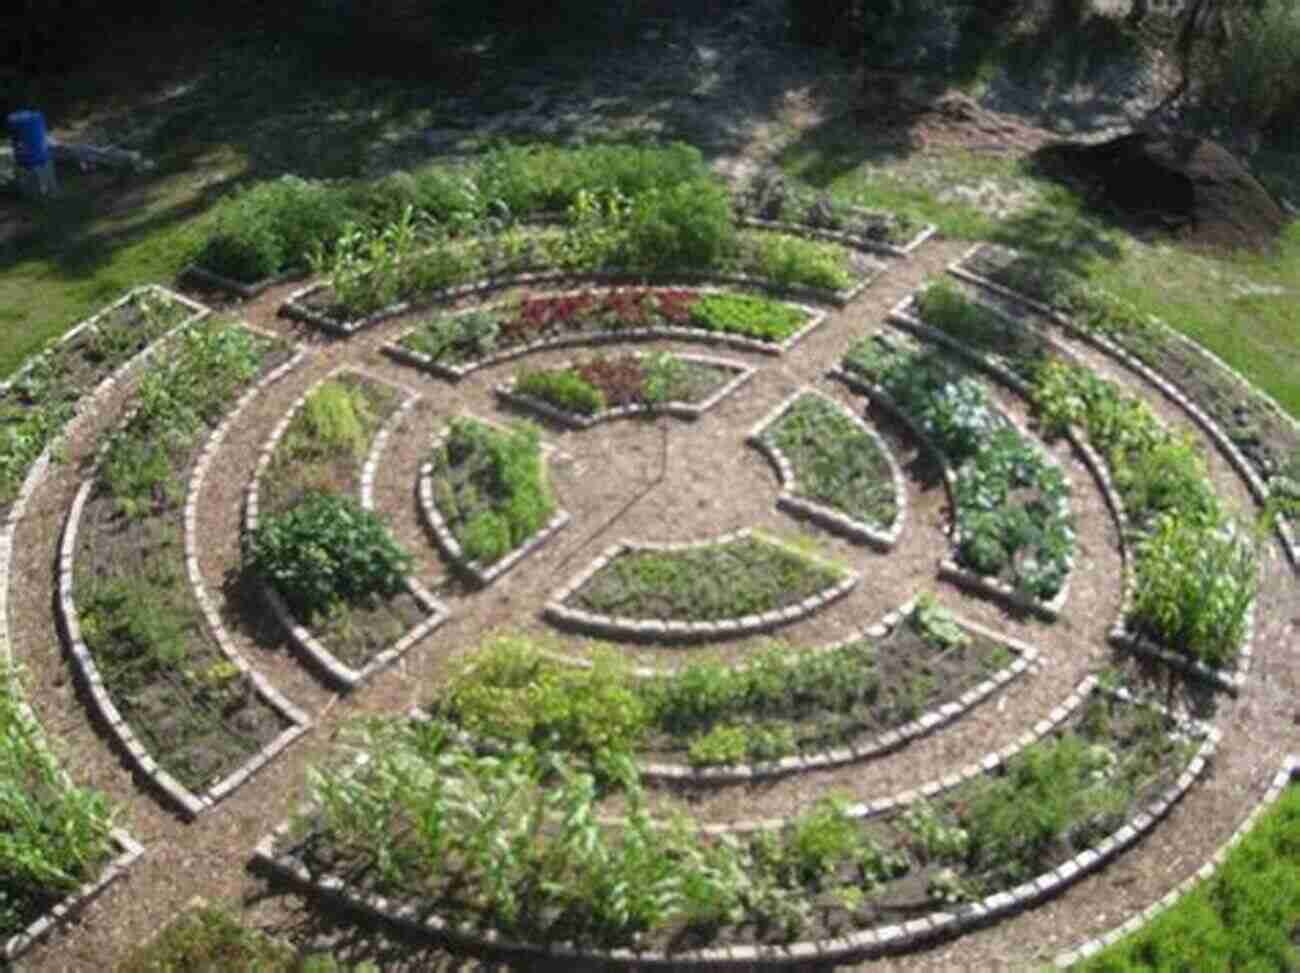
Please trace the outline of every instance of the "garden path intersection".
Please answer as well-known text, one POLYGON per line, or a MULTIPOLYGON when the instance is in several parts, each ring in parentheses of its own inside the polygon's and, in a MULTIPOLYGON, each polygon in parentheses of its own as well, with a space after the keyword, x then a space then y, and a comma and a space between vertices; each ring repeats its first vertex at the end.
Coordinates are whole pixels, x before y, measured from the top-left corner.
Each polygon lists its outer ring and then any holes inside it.
MULTIPOLYGON (((177 569, 224 625, 228 649, 308 720, 308 729, 187 822, 147 779, 148 767, 105 732, 50 613, 64 578, 52 573, 75 499, 108 435, 121 426, 152 366, 146 361, 96 398, 30 496, 13 528, 7 589, 10 653, 27 671, 26 692, 38 722, 64 743, 66 773, 108 795, 143 854, 70 925, 28 951, 18 968, 88 970, 122 958, 192 896, 243 903, 246 921, 306 942, 344 946, 388 969, 458 969, 462 950, 496 961, 486 924, 436 927, 426 946, 409 929, 358 919, 355 902, 339 916, 322 890, 266 877, 266 864, 301 852, 290 838, 259 843, 305 802, 304 770, 335 756, 341 729, 355 717, 428 711, 440 688, 493 632, 506 628, 543 640, 569 664, 589 661, 594 648, 572 625, 556 627, 543 610, 552 603, 653 624, 609 650, 646 676, 714 659, 737 671, 758 666, 773 637, 798 648, 841 646, 867 635, 885 649, 918 616, 898 611, 930 591, 991 659, 951 674, 956 686, 908 684, 920 702, 896 738, 882 725, 773 752, 749 749, 713 764, 653 734, 639 761, 680 767, 678 778, 647 776, 646 806, 658 816, 683 807, 702 828, 739 833, 815 810, 818 798, 839 794, 877 841, 926 797, 932 805, 1015 764, 1025 746, 1079 728, 1113 685, 1174 709, 1190 748, 1183 763, 1161 767, 1105 830, 1003 887, 981 886, 956 902, 930 898, 939 869, 918 866, 919 880, 886 884, 894 905, 819 911, 788 948, 734 929, 722 944, 743 961, 864 963, 872 969, 1032 968, 1142 911, 1208 861, 1264 795, 1287 754, 1300 750, 1294 711, 1300 680, 1295 650, 1297 575, 1271 534, 1262 543, 1248 669, 1235 697, 1107 644, 1111 627, 1128 611, 1123 582, 1135 569, 1140 538, 1121 531, 1114 508, 1135 502, 1123 476, 1103 477, 1067 439, 1046 437, 1028 398, 956 354, 945 360, 958 381, 1069 483, 1061 508, 1071 525, 1066 597, 1054 623, 937 577, 940 559, 978 559, 951 538, 952 520, 980 466, 977 457, 949 456, 946 482, 935 454, 945 433, 911 398, 863 394, 863 384, 894 390, 882 364, 857 385, 834 376, 861 341, 881 332, 895 348, 938 348, 890 312, 942 276, 974 303, 997 304, 975 284, 946 273, 967 247, 931 238, 909 256, 887 258, 884 273, 844 307, 820 306, 827 316, 779 356, 721 340, 673 338, 538 350, 447 381, 383 351, 433 312, 417 308, 337 339, 277 313, 296 285, 276 285, 229 311, 250 326, 286 340, 285 353, 230 401, 246 396, 210 447, 197 495, 186 497, 195 561, 177 569), (360 501, 363 464, 369 459, 368 504, 391 537, 412 555, 403 576, 446 611, 446 619, 408 640, 391 631, 400 651, 346 693, 318 677, 266 608, 244 568, 246 499, 271 434, 310 389, 343 373, 395 388, 404 411, 377 414, 355 451, 303 463, 302 479, 360 501), (542 476, 568 521, 485 586, 466 576, 431 535, 418 488, 435 440, 462 416, 505 427, 523 417, 538 422, 542 476), (631 353, 705 356, 752 371, 693 418, 640 414, 575 429, 503 397, 497 388, 526 370, 554 370, 631 353), (820 394, 879 436, 880 461, 846 489, 816 454, 835 455, 833 443, 786 447, 787 483, 776 458, 750 444, 802 392, 820 394), (864 542, 777 506, 782 490, 833 506, 869 486, 886 506, 849 511, 902 525, 892 548, 864 542), (998 920, 959 934, 945 919, 974 901, 998 920), (653 564, 615 575, 637 553, 614 545, 664 545, 653 564), (789 591, 769 591, 760 576, 775 564, 789 591), (673 632, 672 622, 721 626, 673 632), (715 592, 714 574, 737 587, 715 592), (250 871, 256 845, 266 860, 250 871), (857 929, 847 915, 873 917, 857 929)), ((1027 311, 1065 358, 1110 379, 1205 454, 1207 483, 1229 508, 1256 509, 1246 484, 1186 411, 1099 350, 1027 311)), ((1005 502, 1033 510, 1042 485, 1015 482, 1005 502)), ((1024 553, 991 570, 1004 582, 1024 567, 1024 553)), ((86 615, 72 546, 73 610, 86 615)), ((573 959, 515 956, 521 970, 573 959)), ((883 669, 894 680, 913 680, 906 658, 883 669)), ((630 811, 616 796, 598 807, 606 818, 630 811)), ((314 620, 307 626, 327 640, 347 638, 314 620)), ((847 427, 807 420, 808 435, 847 427)), ((577 955, 597 956, 609 947, 583 943, 577 955)), ((1113 712, 1143 709, 1122 694, 1113 712)), ((77 544, 97 543, 91 523, 77 544)))

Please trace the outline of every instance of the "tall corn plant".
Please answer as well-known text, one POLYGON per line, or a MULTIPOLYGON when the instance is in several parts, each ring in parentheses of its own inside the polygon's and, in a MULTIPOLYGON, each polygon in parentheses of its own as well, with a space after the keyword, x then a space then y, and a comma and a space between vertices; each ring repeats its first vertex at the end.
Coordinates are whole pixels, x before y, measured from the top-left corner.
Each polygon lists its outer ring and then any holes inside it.
POLYGON ((21 922, 26 907, 62 895, 93 875, 110 854, 112 816, 103 795, 73 786, 61 775, 56 758, 34 719, 21 700, 17 674, 8 664, 0 664, 0 933, 13 933, 21 922))

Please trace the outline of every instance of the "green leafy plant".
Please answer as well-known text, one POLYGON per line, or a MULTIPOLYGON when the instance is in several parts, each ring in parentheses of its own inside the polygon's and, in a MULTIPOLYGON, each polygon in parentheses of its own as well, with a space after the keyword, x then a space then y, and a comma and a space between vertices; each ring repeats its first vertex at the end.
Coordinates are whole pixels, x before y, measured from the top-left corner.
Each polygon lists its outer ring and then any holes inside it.
POLYGON ((710 294, 702 294, 690 307, 690 319, 693 326, 712 331, 737 334, 762 340, 778 342, 786 339, 799 330, 808 320, 806 312, 786 304, 756 295, 738 294, 710 294))
POLYGON ((542 400, 564 411, 585 415, 593 415, 604 410, 606 406, 605 397, 601 391, 583 379, 575 369, 529 369, 518 372, 515 377, 515 392, 542 400))
POLYGON ((807 286, 838 291, 850 287, 855 277, 847 262, 847 251, 834 245, 781 233, 759 232, 743 236, 741 264, 780 284, 788 286, 807 286))
POLYGON ((736 237, 729 196, 725 187, 710 179, 701 179, 666 187, 649 189, 634 198, 627 216, 627 253, 630 264, 655 268, 713 267, 734 251, 736 237))
POLYGON ((376 514, 362 509, 350 498, 328 494, 309 494, 303 501, 282 514, 265 518, 248 538, 244 559, 253 573, 278 590, 300 617, 310 619, 327 612, 337 601, 358 602, 377 596, 390 596, 403 589, 412 559, 396 542, 376 514))

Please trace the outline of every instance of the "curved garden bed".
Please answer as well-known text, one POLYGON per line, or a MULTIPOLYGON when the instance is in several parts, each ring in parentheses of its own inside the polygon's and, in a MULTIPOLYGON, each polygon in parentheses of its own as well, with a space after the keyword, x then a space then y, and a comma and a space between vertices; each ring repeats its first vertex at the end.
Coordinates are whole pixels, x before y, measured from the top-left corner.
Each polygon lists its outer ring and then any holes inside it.
POLYGON ((100 718, 132 762, 181 812, 192 818, 219 801, 292 742, 305 728, 306 718, 252 674, 247 665, 208 625, 208 614, 181 568, 187 554, 178 540, 185 517, 186 486, 208 438, 235 390, 246 383, 261 384, 279 378, 291 362, 289 351, 274 339, 234 325, 197 326, 169 345, 164 358, 141 379, 140 403, 105 446, 97 473, 83 483, 69 513, 60 554, 60 623, 82 682, 100 718))
POLYGON ((616 289, 533 294, 512 305, 491 305, 450 314, 439 314, 403 333, 395 342, 383 346, 389 356, 454 381, 477 369, 507 361, 535 351, 609 342, 675 339, 712 342, 772 354, 782 354, 825 319, 825 312, 755 296, 699 289, 665 288, 616 289))
POLYGON ((360 494, 373 441, 411 393, 343 367, 308 390, 293 405, 264 446, 246 496, 244 525, 245 565, 260 580, 267 602, 300 653, 332 682, 348 690, 393 661, 447 618, 445 608, 406 572, 410 557, 398 548, 380 519, 349 498, 360 494))
POLYGON ((544 612, 552 622, 596 635, 659 641, 715 639, 770 631, 813 614, 848 593, 859 581, 858 574, 810 557, 746 530, 704 541, 680 544, 623 543, 614 545, 551 597, 544 612))
POLYGON ((495 390, 501 399, 574 428, 585 429, 601 422, 634 416, 669 415, 686 419, 696 419, 749 379, 757 369, 719 358, 666 352, 655 354, 630 353, 616 356, 598 355, 554 368, 521 370, 495 390))

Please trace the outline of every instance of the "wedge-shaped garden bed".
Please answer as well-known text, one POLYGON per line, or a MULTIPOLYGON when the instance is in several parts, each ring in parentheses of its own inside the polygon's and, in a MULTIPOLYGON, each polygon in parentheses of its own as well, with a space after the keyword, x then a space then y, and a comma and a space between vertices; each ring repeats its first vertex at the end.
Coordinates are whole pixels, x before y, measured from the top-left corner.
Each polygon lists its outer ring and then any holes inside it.
POLYGON ((609 290, 589 290, 559 294, 533 294, 511 304, 490 305, 468 311, 435 314, 401 336, 396 343, 384 346, 389 355, 441 376, 456 379, 472 371, 537 350, 601 342, 671 338, 717 342, 775 354, 782 353, 824 320, 825 312, 756 295, 685 289, 630 288, 609 290))
POLYGON ((706 541, 683 544, 621 543, 612 547, 554 595, 546 607, 546 615, 556 623, 599 635, 669 641, 718 638, 771 630, 808 616, 848 593, 858 582, 858 574, 809 556, 746 530, 706 541))
POLYGON ((74 663, 98 714, 137 769, 185 814, 193 817, 219 800, 303 732, 306 717, 267 690, 209 629, 205 614, 186 575, 183 537, 186 489, 202 445, 241 388, 277 374, 291 354, 284 344, 237 325, 214 322, 197 325, 173 341, 141 379, 137 406, 105 445, 97 473, 82 485, 69 515, 60 558, 60 615, 74 663))
POLYGON ((126 363, 169 331, 196 321, 209 312, 204 307, 160 287, 151 286, 135 289, 71 330, 27 362, 14 378, 0 386, 0 515, 8 513, 30 468, 90 398, 88 394, 126 363))
POLYGON ((597 355, 556 368, 522 369, 495 391, 505 400, 574 428, 587 428, 600 422, 637 415, 665 414, 694 420, 750 378, 756 369, 718 358, 662 352, 650 354, 597 355))
POLYGON ((589 758, 609 743, 610 730, 637 753, 641 773, 647 778, 709 783, 766 778, 861 761, 899 747, 954 720, 1024 672, 1037 656, 1036 650, 958 619, 925 595, 850 639, 812 651, 774 643, 743 667, 696 661, 668 675, 649 676, 630 668, 611 651, 599 650, 590 665, 565 664, 562 647, 523 636, 502 635, 476 651, 460 676, 430 706, 431 714, 456 726, 483 745, 502 747, 529 740, 589 758), (583 711, 619 714, 618 719, 588 724, 572 716, 583 711))
POLYGON ((888 550, 897 542, 905 517, 906 489, 901 470, 880 435, 832 399, 810 390, 794 393, 751 431, 749 441, 769 457, 781 477, 782 492, 777 505, 845 536, 888 550))
POLYGON ((295 647, 333 683, 349 689, 391 662, 445 619, 445 609, 413 579, 407 577, 410 558, 395 542, 380 518, 353 499, 362 493, 364 470, 372 442, 400 407, 403 393, 386 382, 342 369, 304 393, 273 432, 260 458, 245 503, 245 565, 260 581, 272 611, 289 632, 295 647))
POLYGON ((422 467, 419 493, 426 524, 449 559, 482 586, 490 583, 542 544, 569 522, 569 514, 557 508, 546 472, 540 437, 535 427, 523 424, 507 431, 470 418, 455 419, 434 444, 429 461, 422 467))
POLYGON ((1060 469, 995 407, 984 385, 940 353, 921 347, 903 334, 882 332, 857 343, 844 358, 842 377, 900 416, 945 459, 945 474, 955 504, 955 561, 941 563, 941 571, 954 580, 1054 619, 1062 608, 1074 554, 1074 534, 1069 505, 1070 484, 1060 469))
POLYGON ((621 964, 791 963, 871 955, 967 930, 1040 902, 1110 861, 1149 830, 1192 785, 1215 747, 1214 732, 1103 691, 1093 691, 1071 718, 993 769, 959 781, 927 802, 915 795, 888 814, 863 819, 841 800, 823 799, 775 829, 723 837, 704 835, 688 817, 667 828, 651 818, 635 781, 613 783, 626 812, 617 825, 600 826, 594 813, 599 797, 583 763, 523 744, 509 755, 476 753, 441 721, 369 728, 360 765, 314 777, 315 804, 258 845, 259 861, 293 882, 424 935, 498 950, 621 964), (383 807, 382 821, 356 811, 360 807, 383 807))

